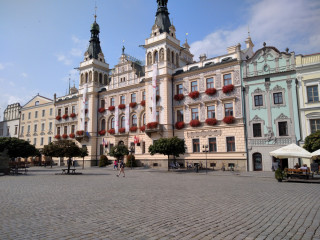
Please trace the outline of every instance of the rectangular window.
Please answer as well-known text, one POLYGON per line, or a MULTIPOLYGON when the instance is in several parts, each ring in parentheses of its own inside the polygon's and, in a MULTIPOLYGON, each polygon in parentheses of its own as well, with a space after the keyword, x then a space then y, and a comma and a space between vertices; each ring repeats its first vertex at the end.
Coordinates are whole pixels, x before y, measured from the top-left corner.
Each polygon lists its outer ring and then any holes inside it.
POLYGON ((25 133, 24 132, 24 126, 22 126, 21 129, 21 134, 25 133))
POLYGON ((223 74, 224 86, 232 84, 231 74, 225 74, 224 76, 223 74))
POLYGON ((313 119, 311 120, 310 121, 311 133, 315 133, 315 132, 320 130, 320 119, 313 119))
POLYGON ((256 107, 259 106, 263 106, 263 96, 261 95, 255 95, 254 98, 254 102, 256 107))
POLYGON ((181 109, 179 110, 177 110, 177 122, 183 122, 184 121, 184 117, 183 110, 181 109))
POLYGON ((233 137, 228 137, 226 138, 227 146, 227 152, 234 152, 235 150, 235 138, 233 137))
POLYGON ((224 103, 225 111, 225 117, 229 116, 233 116, 233 103, 226 103, 225 105, 224 103))
POLYGON ((261 131, 261 123, 256 123, 254 124, 253 125, 253 137, 260 137, 262 136, 261 131))
POLYGON ((208 106, 207 109, 207 118, 215 118, 215 106, 208 106))
POLYGON ((64 126, 64 134, 67 134, 68 133, 67 129, 68 131, 68 127, 66 126, 64 126))
POLYGON ((52 131, 52 122, 49 122, 49 131, 52 131))
POLYGON ((65 110, 65 114, 68 115, 68 107, 66 107, 65 110))
POLYGON ((45 117, 45 110, 42 110, 42 117, 45 117))
POLYGON ((200 152, 200 143, 199 139, 194 139, 192 140, 193 146, 193 152, 195 153, 196 152, 200 152))
POLYGON ((53 114, 53 108, 50 108, 50 116, 54 115, 53 114))
POLYGON ((309 103, 314 102, 319 102, 318 86, 308 86, 307 89, 307 93, 308 101, 309 103))
POLYGON ((178 84, 176 87, 176 94, 183 94, 183 85, 182 84, 178 84))
POLYGON ((38 118, 38 111, 35 111, 35 118, 38 118))
POLYGON ((76 106, 72 106, 72 113, 75 113, 76 111, 76 106))
POLYGON ((159 124, 160 122, 159 111, 157 111, 156 114, 156 120, 159 124))
POLYGON ((100 106, 101 108, 105 108, 105 100, 103 99, 101 99, 100 106))
POLYGON ((8 126, 7 129, 7 136, 11 135, 10 134, 10 126, 8 126))
POLYGON ((142 93, 142 100, 144 100, 145 102, 146 98, 146 94, 144 90, 142 93))
POLYGON ((278 124, 279 132, 279 136, 288 136, 288 129, 287 122, 279 122, 278 124))
POLYGON ((209 152, 217 152, 216 138, 209 138, 209 152))
POLYGON ((38 139, 34 138, 34 146, 36 146, 37 142, 37 140, 38 139))
POLYGON ((17 135, 18 131, 18 126, 15 126, 15 133, 13 134, 17 135))
POLYGON ((104 153, 104 145, 102 144, 100 144, 100 155, 103 155, 104 153))
POLYGON ((73 133, 74 135, 75 131, 75 125, 72 125, 71 128, 71 133, 73 133))
POLYGON ((193 81, 192 83, 191 81, 191 91, 193 92, 194 91, 198 91, 198 86, 197 81, 193 81))
POLYGON ((120 99, 120 104, 125 104, 125 96, 121 96, 120 99))
POLYGON ((132 103, 136 102, 136 93, 132 93, 134 94, 131 94, 131 102, 134 102, 132 103))
POLYGON ((57 135, 60 135, 60 127, 57 127, 57 135))
POLYGON ((199 120, 198 109, 199 108, 192 108, 191 110, 192 116, 192 120, 199 120))
POLYGON ((31 128, 29 124, 27 128, 27 133, 30 133, 31 128))
POLYGON ((29 112, 28 115, 28 119, 31 119, 31 112, 29 112))
POLYGON ((110 106, 115 106, 115 102, 114 98, 111 98, 110 101, 110 106))
POLYGON ((41 125, 41 131, 43 132, 45 128, 45 124, 43 122, 41 125))
POLYGON ((160 92, 159 87, 157 84, 156 91, 156 95, 159 96, 160 96, 160 92))
POLYGON ((37 124, 35 124, 34 127, 34 132, 37 132, 37 124))
POLYGON ((22 120, 24 120, 24 114, 22 114, 22 120))
POLYGON ((40 146, 44 145, 44 139, 45 138, 41 137, 40 145, 42 145, 40 146))
POLYGON ((52 138, 50 137, 48 137, 48 144, 52 142, 52 138))
POLYGON ((61 111, 63 110, 59 109, 58 110, 58 116, 61 116, 61 111))
POLYGON ((214 82, 213 78, 208 78, 207 80, 206 78, 206 83, 207 89, 214 88, 214 82))
POLYGON ((273 94, 274 100, 274 104, 283 104, 282 92, 278 92, 280 93, 275 93, 273 94))

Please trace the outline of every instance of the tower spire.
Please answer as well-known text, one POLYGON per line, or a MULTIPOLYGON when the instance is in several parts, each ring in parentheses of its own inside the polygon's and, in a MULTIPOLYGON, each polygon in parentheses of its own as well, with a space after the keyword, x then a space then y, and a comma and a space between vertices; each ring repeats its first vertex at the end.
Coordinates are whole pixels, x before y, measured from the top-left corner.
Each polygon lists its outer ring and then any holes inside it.
POLYGON ((102 51, 100 45, 99 35, 100 31, 100 28, 96 21, 97 16, 96 13, 97 7, 95 6, 94 22, 91 26, 91 38, 89 42, 90 42, 87 52, 88 52, 89 56, 90 59, 95 58, 93 59, 98 59, 98 54, 103 52, 102 51))
POLYGON ((155 23, 159 28, 161 33, 165 32, 170 33, 169 29, 171 25, 169 14, 167 6, 168 0, 157 0, 158 8, 156 14, 156 18, 155 23))

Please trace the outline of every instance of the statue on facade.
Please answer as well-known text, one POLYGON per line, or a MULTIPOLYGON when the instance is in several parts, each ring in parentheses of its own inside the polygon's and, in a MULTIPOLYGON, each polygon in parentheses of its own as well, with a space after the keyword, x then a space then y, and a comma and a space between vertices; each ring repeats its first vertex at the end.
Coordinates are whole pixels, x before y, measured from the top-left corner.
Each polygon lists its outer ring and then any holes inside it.
POLYGON ((163 62, 164 60, 164 51, 163 47, 160 51, 160 62, 163 62))

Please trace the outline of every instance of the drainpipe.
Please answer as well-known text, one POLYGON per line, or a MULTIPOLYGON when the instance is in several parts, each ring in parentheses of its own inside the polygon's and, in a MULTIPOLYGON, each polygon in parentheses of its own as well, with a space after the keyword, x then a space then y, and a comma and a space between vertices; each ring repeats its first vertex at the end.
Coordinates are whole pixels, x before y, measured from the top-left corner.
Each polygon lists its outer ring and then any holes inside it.
POLYGON ((174 113, 173 102, 174 94, 173 81, 173 77, 171 77, 172 91, 171 105, 172 111, 172 123, 173 137, 175 136, 174 129, 174 113))
POLYGON ((98 91, 97 95, 98 93, 97 100, 98 98, 97 105, 97 110, 96 112, 97 116, 96 114, 97 122, 96 137, 96 164, 98 167, 98 148, 99 150, 98 141, 98 135, 99 121, 98 116, 99 118, 99 111, 98 113, 100 99, 99 98, 100 91, 98 91))

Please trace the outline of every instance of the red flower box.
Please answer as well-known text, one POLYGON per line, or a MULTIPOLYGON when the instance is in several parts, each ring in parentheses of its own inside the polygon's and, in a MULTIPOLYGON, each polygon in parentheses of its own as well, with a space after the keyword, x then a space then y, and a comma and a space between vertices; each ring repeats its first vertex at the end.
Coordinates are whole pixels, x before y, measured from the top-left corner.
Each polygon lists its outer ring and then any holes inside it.
POLYGON ((56 115, 56 120, 61 120, 61 116, 59 114, 57 117, 56 115))
POLYGON ((68 114, 64 114, 62 117, 63 119, 67 119, 69 117, 68 114))
POLYGON ((192 97, 190 98, 195 99, 199 97, 200 93, 198 91, 194 91, 189 93, 189 97, 192 97))
POLYGON ((179 130, 185 127, 185 123, 182 121, 178 122, 176 122, 175 127, 175 128, 179 130))
POLYGON ((216 93, 216 89, 214 88, 208 88, 205 92, 206 94, 211 96, 215 94, 216 93))
POLYGON ((88 113, 88 109, 85 109, 85 113, 87 114, 88 113))
POLYGON ((222 89, 223 91, 223 93, 227 93, 233 91, 234 89, 234 85, 230 84, 222 87, 224 88, 222 89))
POLYGON ((105 112, 105 109, 106 108, 102 107, 98 109, 98 112, 101 113, 105 112))
POLYGON ((191 120, 189 124, 191 125, 189 126, 196 127, 200 126, 200 121, 198 120, 191 120))
POLYGON ((158 127, 158 122, 151 122, 147 124, 147 128, 149 129, 153 129, 158 127))
POLYGON ((60 134, 56 134, 58 135, 55 135, 55 139, 60 139, 61 138, 60 134))
POLYGON ((122 104, 118 105, 118 108, 121 109, 125 109, 126 105, 125 107, 125 104, 122 104))
POLYGON ((205 120, 205 121, 207 125, 211 125, 212 126, 217 124, 217 122, 216 118, 209 118, 205 120))
POLYGON ((125 128, 120 128, 119 131, 119 133, 125 133, 125 128))
POLYGON ((115 106, 109 106, 108 110, 110 111, 114 111, 115 110, 115 106))
POLYGON ((75 135, 76 134, 73 133, 69 134, 69 137, 73 139, 74 137, 75 139, 75 135))
POLYGON ((146 100, 142 100, 140 103, 140 105, 144 107, 146 102, 144 101, 146 100))
POLYGON ((158 102, 160 100, 160 96, 158 95, 156 95, 156 101, 158 102))
POLYGON ((81 136, 85 133, 84 132, 83 130, 80 130, 76 132, 76 135, 81 136))
POLYGON ((67 139, 68 138, 68 134, 63 134, 62 137, 63 139, 67 139))
POLYGON ((76 114, 75 113, 71 113, 70 116, 71 118, 75 118, 76 116, 76 114))
POLYGON ((132 102, 129 104, 131 108, 135 108, 137 104, 136 102, 132 102))
POLYGON ((144 132, 145 130, 145 126, 141 126, 140 129, 140 131, 144 132))
POLYGON ((224 117, 223 121, 228 124, 232 124, 235 120, 236 119, 232 116, 226 116, 228 117, 224 117))
POLYGON ((106 130, 102 130, 97 133, 101 136, 106 134, 106 130))
POLYGON ((130 126, 130 131, 132 132, 136 132, 138 128, 136 126, 132 126, 131 128, 130 126))
POLYGON ((180 101, 184 99, 185 95, 184 97, 184 94, 176 94, 174 97, 174 98, 176 101, 180 101))
POLYGON ((115 134, 115 129, 109 129, 108 132, 110 134, 115 134))

